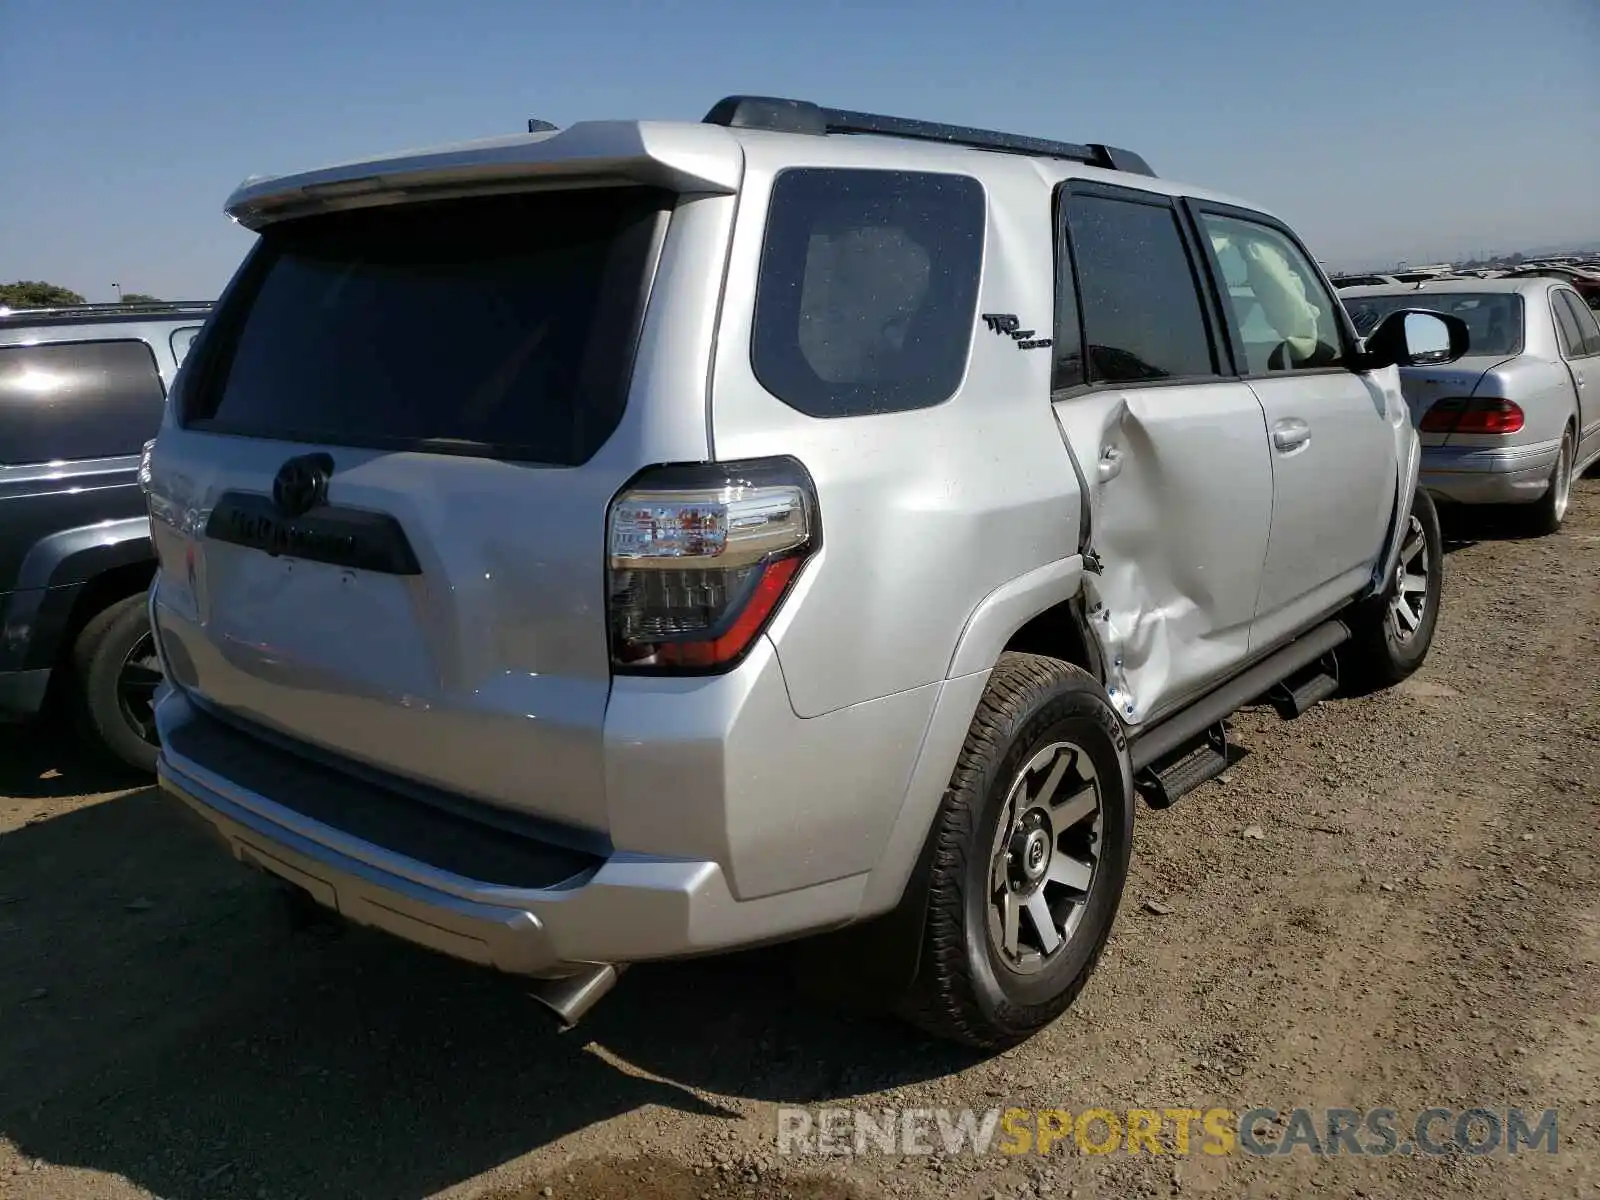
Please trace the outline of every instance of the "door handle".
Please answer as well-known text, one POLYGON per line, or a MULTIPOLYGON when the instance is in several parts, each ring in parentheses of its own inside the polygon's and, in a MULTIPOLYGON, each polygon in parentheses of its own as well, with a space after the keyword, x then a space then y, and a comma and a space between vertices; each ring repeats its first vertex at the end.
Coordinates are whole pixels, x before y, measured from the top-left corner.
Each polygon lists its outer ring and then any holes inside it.
POLYGON ((1101 481, 1108 481, 1120 473, 1124 460, 1122 451, 1113 446, 1102 447, 1101 455, 1098 466, 1098 473, 1101 481))
POLYGON ((1309 425, 1303 420, 1294 418, 1277 421, 1272 428, 1271 434, 1274 447, 1281 452, 1288 453, 1307 445, 1311 439, 1311 431, 1309 425))
POLYGON ((1581 389, 1585 386, 1585 381, 1583 375, 1578 372, 1574 372, 1574 376, 1576 381, 1577 387, 1581 389))

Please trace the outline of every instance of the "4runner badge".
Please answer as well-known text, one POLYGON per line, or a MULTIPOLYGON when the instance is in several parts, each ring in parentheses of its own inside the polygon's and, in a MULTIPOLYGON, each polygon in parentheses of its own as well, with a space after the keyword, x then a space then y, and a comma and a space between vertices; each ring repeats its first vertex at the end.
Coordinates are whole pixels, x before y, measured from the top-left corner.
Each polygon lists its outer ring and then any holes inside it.
POLYGON ((1045 348, 1052 345, 1052 338, 1034 338, 1035 329, 1020 329, 1020 322, 1016 314, 1000 313, 982 313, 982 320, 991 332, 1011 336, 1019 350, 1045 348))

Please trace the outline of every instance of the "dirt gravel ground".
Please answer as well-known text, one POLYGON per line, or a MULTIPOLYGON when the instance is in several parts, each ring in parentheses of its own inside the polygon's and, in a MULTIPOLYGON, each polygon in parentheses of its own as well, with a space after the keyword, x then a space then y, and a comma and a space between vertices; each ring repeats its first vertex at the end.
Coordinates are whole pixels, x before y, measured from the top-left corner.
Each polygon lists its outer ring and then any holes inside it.
POLYGON ((148 788, 95 775, 64 740, 0 733, 0 1193, 19 1200, 372 1197, 882 1200, 893 1197, 1363 1196, 1548 1198, 1600 1194, 1600 480, 1581 481, 1567 529, 1550 539, 1520 541, 1501 528, 1452 524, 1442 625, 1427 667, 1396 692, 1326 704, 1295 723, 1251 711, 1232 722, 1245 756, 1225 776, 1164 813, 1141 809, 1133 879, 1105 961, 1072 1012, 1023 1048, 987 1061, 931 1044, 889 1021, 828 1011, 795 997, 775 955, 635 970, 578 1031, 558 1035, 511 982, 363 933, 289 933, 268 886, 238 870, 148 788), (774 1143, 777 1105, 916 1108, 1345 1107, 1559 1109, 1559 1152, 1421 1157, 1085 1154, 1067 1144, 1049 1156, 779 1158, 774 1143))

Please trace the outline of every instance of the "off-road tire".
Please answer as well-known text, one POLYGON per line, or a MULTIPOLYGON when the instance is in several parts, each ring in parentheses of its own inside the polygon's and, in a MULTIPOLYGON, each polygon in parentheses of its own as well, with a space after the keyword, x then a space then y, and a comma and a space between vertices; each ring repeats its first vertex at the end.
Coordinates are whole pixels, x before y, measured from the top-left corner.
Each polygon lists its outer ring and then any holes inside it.
POLYGON ((1353 637, 1338 653, 1342 680, 1351 692, 1359 694, 1393 686, 1413 674, 1425 661, 1437 626, 1443 582, 1443 541, 1438 514, 1431 496, 1420 487, 1416 491, 1401 533, 1403 547, 1412 517, 1420 525, 1428 566, 1421 621, 1409 639, 1399 637, 1389 615, 1400 581, 1392 575, 1381 593, 1357 605, 1346 617, 1353 637))
POLYGON ((116 762, 145 774, 155 773, 158 748, 146 741, 130 726, 122 711, 118 695, 119 678, 126 656, 149 631, 145 593, 140 593, 111 604, 88 621, 75 640, 72 652, 72 700, 78 724, 97 751, 116 762))
POLYGON ((992 1051, 1020 1043, 1059 1016, 1074 1000, 1095 967, 1109 935, 1126 880, 1131 852, 1134 804, 1126 735, 1098 683, 1079 668, 1052 658, 1027 654, 1003 653, 983 695, 934 823, 927 863, 928 902, 917 975, 899 1007, 902 1016, 937 1037, 992 1051), (1063 739, 1082 747, 1101 781, 1102 828, 1097 867, 1080 924, 1055 961, 1033 976, 1012 972, 993 950, 986 922, 992 841, 1013 782, 1038 748, 1063 739))

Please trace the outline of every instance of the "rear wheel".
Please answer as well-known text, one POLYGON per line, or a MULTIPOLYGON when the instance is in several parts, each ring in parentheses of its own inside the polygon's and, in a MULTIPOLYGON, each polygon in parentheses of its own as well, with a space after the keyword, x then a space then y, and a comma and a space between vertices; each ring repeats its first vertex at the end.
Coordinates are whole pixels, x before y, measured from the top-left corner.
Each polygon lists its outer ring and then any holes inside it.
POLYGON ((928 907, 918 974, 902 1007, 905 1016, 935 1035, 988 1050, 1019 1043, 1061 1014, 1087 981, 1106 942, 1126 881, 1132 842, 1133 803, 1126 738, 1098 683, 1078 668, 1044 656, 1003 654, 981 701, 936 821, 928 882, 928 907))
POLYGON ((91 619, 80 633, 74 645, 73 658, 78 715, 88 734, 105 754, 142 772, 154 773, 158 748, 153 712, 154 695, 162 676, 148 622, 144 593, 114 603, 91 619))
POLYGON ((1556 533, 1563 523, 1569 506, 1576 449, 1573 433, 1570 428, 1564 432, 1557 460, 1544 496, 1535 504, 1525 507, 1522 514, 1528 531, 1536 536, 1556 533))
POLYGON ((1371 690, 1399 683, 1420 667, 1429 650, 1436 626, 1442 590, 1443 544, 1438 516, 1430 495, 1418 487, 1403 531, 1398 561, 1383 592, 1358 606, 1347 619, 1353 636, 1339 658, 1346 677, 1359 689, 1371 690))

